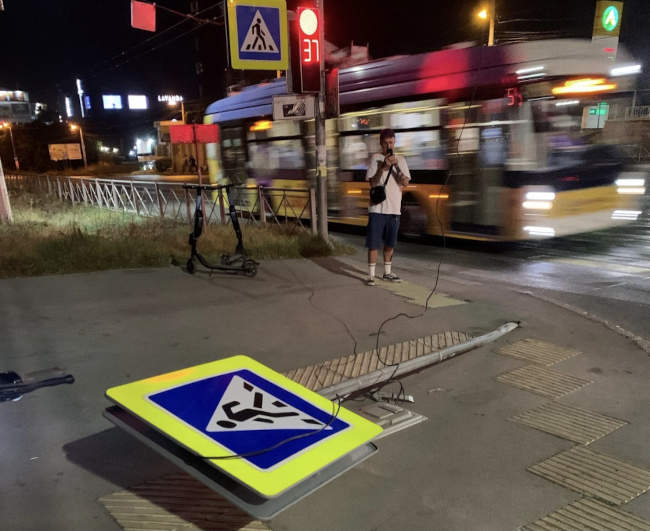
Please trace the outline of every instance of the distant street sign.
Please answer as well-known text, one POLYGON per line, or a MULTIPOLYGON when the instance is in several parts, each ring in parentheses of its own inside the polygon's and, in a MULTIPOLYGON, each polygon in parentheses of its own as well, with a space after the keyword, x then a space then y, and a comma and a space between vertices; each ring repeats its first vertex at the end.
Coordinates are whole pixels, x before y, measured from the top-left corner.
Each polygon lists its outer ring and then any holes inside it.
POLYGON ((623 12, 623 2, 617 1, 598 0, 596 7, 593 31, 593 37, 618 37, 620 33, 622 12, 623 12))
POLYGON ((131 0, 131 26, 134 28, 152 32, 156 31, 156 5, 136 0, 131 0))
POLYGON ((314 118, 315 102, 313 96, 303 95, 275 95, 273 98, 273 120, 301 120, 314 118))
POLYGON ((67 144, 49 144, 48 147, 51 161, 70 160, 80 160, 83 158, 80 146, 78 143, 71 143, 67 144))
POLYGON ((288 66, 288 38, 286 4, 286 0, 228 0, 228 26, 231 66, 236 69, 269 70, 286 70, 288 66))
POLYGON ((246 356, 236 356, 111 388, 106 391, 107 397, 178 444, 203 458, 205 462, 220 469, 266 498, 273 498, 308 478, 377 436, 383 430, 379 426, 343 408, 246 356))

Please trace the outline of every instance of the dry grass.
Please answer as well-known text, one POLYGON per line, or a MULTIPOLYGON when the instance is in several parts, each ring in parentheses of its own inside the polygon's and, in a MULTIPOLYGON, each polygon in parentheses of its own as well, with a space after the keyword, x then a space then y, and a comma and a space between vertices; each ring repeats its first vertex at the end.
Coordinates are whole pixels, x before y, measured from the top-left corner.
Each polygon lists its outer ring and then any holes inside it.
MULTIPOLYGON (((12 198, 15 224, 11 225, 0 225, 0 277, 9 277, 94 271, 121 268, 155 267, 185 263, 189 255, 188 237, 190 229, 187 225, 169 220, 139 217, 131 214, 69 204, 35 195, 22 195, 12 198)), ((255 260, 322 256, 354 252, 350 247, 337 243, 331 248, 320 239, 312 237, 309 232, 295 227, 259 226, 242 226, 246 251, 255 260)), ((222 253, 233 252, 237 242, 231 226, 210 226, 199 239, 199 250, 210 261, 218 262, 222 253)))

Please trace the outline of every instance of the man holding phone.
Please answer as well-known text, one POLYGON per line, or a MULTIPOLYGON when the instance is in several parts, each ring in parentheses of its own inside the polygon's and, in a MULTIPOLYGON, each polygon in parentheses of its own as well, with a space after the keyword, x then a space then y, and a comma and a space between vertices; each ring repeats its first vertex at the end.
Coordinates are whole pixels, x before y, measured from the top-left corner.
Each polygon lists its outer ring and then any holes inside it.
POLYGON ((379 139, 382 151, 371 156, 368 166, 366 178, 371 187, 384 186, 386 198, 379 204, 369 204, 369 215, 366 242, 368 250, 368 262, 369 276, 366 282, 368 286, 375 286, 375 271, 379 248, 383 246, 384 269, 383 280, 394 282, 401 282, 400 278, 392 271, 392 258, 397 239, 401 210, 402 192, 411 179, 405 157, 394 154, 395 140, 395 132, 390 129, 382 129, 379 139))

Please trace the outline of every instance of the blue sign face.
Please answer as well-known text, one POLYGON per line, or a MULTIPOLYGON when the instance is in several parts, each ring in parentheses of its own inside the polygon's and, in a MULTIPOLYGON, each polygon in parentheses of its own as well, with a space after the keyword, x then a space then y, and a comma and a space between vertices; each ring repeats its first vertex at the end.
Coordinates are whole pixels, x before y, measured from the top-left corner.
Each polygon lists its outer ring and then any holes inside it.
POLYGON ((337 411, 325 411, 247 369, 237 371, 208 378, 150 395, 149 399, 159 406, 231 451, 259 468, 266 470, 299 453, 319 442, 350 427, 345 421, 332 417, 337 411), (299 435, 306 435, 280 445, 276 448, 264 451, 285 440, 299 435))
POLYGON ((280 9, 272 7, 237 5, 236 10, 237 30, 239 49, 239 59, 246 60, 280 61, 281 57, 280 9))

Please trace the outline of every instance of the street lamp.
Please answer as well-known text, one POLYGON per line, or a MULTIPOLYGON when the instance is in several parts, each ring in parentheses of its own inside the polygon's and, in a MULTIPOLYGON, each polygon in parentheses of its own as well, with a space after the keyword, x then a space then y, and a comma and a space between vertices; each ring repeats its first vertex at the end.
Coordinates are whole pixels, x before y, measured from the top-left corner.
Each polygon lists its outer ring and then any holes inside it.
MULTIPOLYGON (((184 125, 185 123, 185 115, 184 102, 180 100, 181 108, 182 121, 184 125)), ((176 106, 178 102, 170 100, 169 102, 168 100, 168 106, 171 107, 176 107, 176 106)))
POLYGON ((494 46, 495 16, 495 0, 489 0, 489 4, 481 9, 477 14, 478 18, 484 21, 489 19, 489 27, 488 46, 494 46))
POLYGON ((82 128, 81 126, 74 124, 70 124, 70 128, 73 132, 78 129, 80 137, 82 153, 84 163, 84 167, 87 168, 87 162, 85 145, 82 128))
POLYGON ((0 128, 6 128, 9 130, 11 143, 12 147, 14 161, 15 165, 15 169, 18 170, 20 169, 19 160, 17 156, 12 130, 11 123, 7 122, 3 122, 5 123, 0 124, 0 128))

